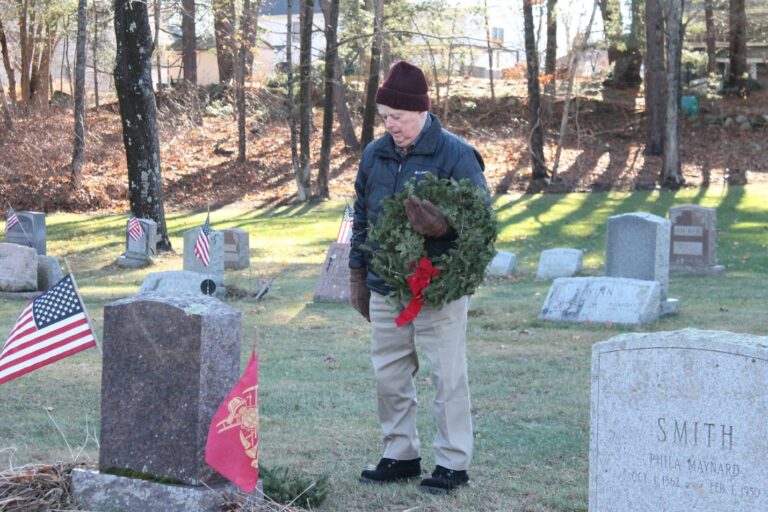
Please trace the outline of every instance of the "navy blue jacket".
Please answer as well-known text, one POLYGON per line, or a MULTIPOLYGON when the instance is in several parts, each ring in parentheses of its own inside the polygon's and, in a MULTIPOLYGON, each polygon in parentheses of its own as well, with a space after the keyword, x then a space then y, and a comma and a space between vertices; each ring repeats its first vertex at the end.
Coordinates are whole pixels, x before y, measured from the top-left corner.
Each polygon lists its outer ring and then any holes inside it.
MULTIPOLYGON (((388 133, 370 143, 363 152, 355 183, 356 197, 354 205, 354 219, 349 264, 350 268, 367 268, 371 255, 360 247, 366 240, 371 226, 375 225, 383 199, 401 191, 405 183, 414 178, 416 182, 429 174, 434 174, 441 178, 452 178, 457 181, 467 179, 481 187, 488 193, 483 171, 484 163, 479 153, 463 139, 442 128, 437 117, 430 113, 431 122, 406 157, 397 152, 392 137, 388 133)), ((449 236, 445 239, 426 239, 427 251, 433 257, 448 251, 451 240, 449 236)), ((390 291, 381 278, 369 269, 367 279, 368 288, 386 296, 390 291)))

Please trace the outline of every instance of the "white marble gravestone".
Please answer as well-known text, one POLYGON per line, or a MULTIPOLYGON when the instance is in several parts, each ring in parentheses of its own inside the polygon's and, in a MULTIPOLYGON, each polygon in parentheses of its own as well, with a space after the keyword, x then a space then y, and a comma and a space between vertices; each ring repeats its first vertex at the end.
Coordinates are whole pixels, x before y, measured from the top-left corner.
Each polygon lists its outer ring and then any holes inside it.
POLYGON ((117 260, 117 264, 123 267, 136 268, 145 266, 151 263, 156 253, 157 243, 157 225, 155 221, 150 219, 140 218, 138 219, 143 231, 142 237, 137 240, 132 239, 127 231, 127 227, 130 219, 127 221, 125 234, 126 246, 125 252, 117 260))
POLYGON ((506 251, 498 250, 492 261, 488 265, 486 269, 486 274, 492 276, 507 276, 511 275, 515 272, 516 264, 516 254, 506 251))
POLYGON ((576 277, 572 278, 558 278, 553 281, 539 315, 540 319, 545 320, 575 322, 606 322, 635 325, 655 323, 658 319, 660 312, 660 293, 659 284, 655 281, 605 277, 576 277))
POLYGON ((220 231, 215 231, 211 230, 209 236, 209 248, 210 260, 208 266, 203 265, 202 261, 194 255, 194 246, 200 233, 201 227, 197 227, 184 232, 183 270, 204 274, 214 281, 218 285, 223 284, 225 268, 224 263, 224 234, 220 231))
POLYGON ((589 512, 695 511, 700 512, 755 512, 768 510, 768 395, 768 338, 739 333, 685 329, 680 331, 623 334, 592 346, 592 365, 589 480, 589 512))
POLYGON ((583 251, 571 248, 556 248, 541 251, 537 273, 537 279, 552 279, 562 277, 572 277, 581 271, 583 264, 583 251))

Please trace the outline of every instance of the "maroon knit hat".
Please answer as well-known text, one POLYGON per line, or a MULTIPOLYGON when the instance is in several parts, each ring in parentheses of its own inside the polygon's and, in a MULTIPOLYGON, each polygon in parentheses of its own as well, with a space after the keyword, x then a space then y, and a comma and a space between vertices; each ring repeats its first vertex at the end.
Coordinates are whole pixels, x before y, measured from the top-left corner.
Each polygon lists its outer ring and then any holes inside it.
POLYGON ((388 106, 394 109, 421 112, 429 110, 430 104, 427 81, 424 74, 420 68, 405 61, 399 61, 391 68, 386 76, 382 85, 378 88, 375 100, 376 103, 388 106))

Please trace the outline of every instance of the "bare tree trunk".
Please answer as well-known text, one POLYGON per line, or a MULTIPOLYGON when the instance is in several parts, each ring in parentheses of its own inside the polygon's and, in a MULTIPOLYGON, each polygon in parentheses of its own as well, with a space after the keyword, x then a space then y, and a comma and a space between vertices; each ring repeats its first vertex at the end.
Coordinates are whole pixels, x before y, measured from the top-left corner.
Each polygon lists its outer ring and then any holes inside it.
POLYGON ((197 82, 197 57, 196 34, 195 7, 195 0, 182 0, 182 9, 181 13, 182 21, 182 59, 184 74, 184 80, 189 85, 196 86, 197 82))
POLYGON ((116 39, 116 62, 114 75, 122 123, 123 137, 128 169, 129 197, 131 211, 135 216, 152 219, 157 223, 158 249, 168 251, 172 249, 166 225, 164 213, 160 151, 157 129, 157 114, 154 91, 152 85, 151 60, 152 39, 146 3, 129 0, 114 0, 114 23, 116 39))
POLYGON ((544 73, 547 77, 547 81, 544 88, 544 93, 549 112, 550 105, 554 100, 556 89, 556 77, 557 29, 557 0, 547 0, 547 41, 545 53, 545 66, 544 73))
POLYGON ((4 66, 9 83, 9 95, 11 103, 15 105, 17 101, 16 94, 16 89, 15 72, 10 60, 5 32, 2 24, 2 20, 0 20, 0 50, 2 53, 2 57, 4 66))
POLYGON ((247 64, 247 58, 246 54, 250 52, 249 40, 248 36, 251 30, 252 10, 250 0, 243 0, 243 9, 241 19, 240 44, 239 48, 237 70, 236 68, 237 86, 236 99, 238 115, 238 155, 237 164, 244 164, 247 160, 246 108, 245 95, 245 80, 247 64))
POLYGON ((324 109, 321 143, 321 150, 317 181, 317 191, 319 197, 325 199, 329 198, 329 190, 328 179, 330 164, 331 150, 333 130, 335 66, 338 60, 337 34, 339 13, 339 0, 330 0, 322 3, 328 8, 324 10, 326 47, 325 60, 324 109))
POLYGON ((591 29, 594 21, 598 6, 597 1, 595 1, 589 22, 581 39, 574 44, 571 53, 570 61, 568 65, 569 75, 568 85, 563 107, 559 137, 551 173, 551 179, 554 180, 557 175, 559 161, 569 117, 569 110, 574 81, 576 72, 581 56, 586 49, 591 35, 591 29))
POLYGON ((420 29, 420 25, 413 15, 411 15, 411 21, 415 31, 421 36, 428 49, 432 71, 433 82, 435 91, 435 96, 431 99, 434 101, 433 105, 439 105, 441 102, 441 91, 439 78, 439 74, 437 66, 437 55, 430 42, 430 35, 423 33, 420 29))
POLYGON ((305 180, 303 175, 298 152, 298 132, 296 122, 296 109, 294 97, 294 80, 292 54, 293 41, 292 14, 292 0, 287 0, 287 44, 286 48, 287 70, 287 84, 288 118, 290 131, 291 159, 292 169, 296 180, 297 190, 297 197, 299 201, 306 202, 310 194, 309 188, 305 187, 305 180))
POLYGON ((369 73, 367 84, 361 139, 361 147, 364 149, 373 139, 375 119, 377 112, 375 102, 375 98, 379 83, 380 67, 380 59, 383 42, 383 0, 374 0, 374 29, 373 40, 371 46, 371 55, 369 73))
POLYGON ((680 78, 682 46, 684 31, 682 19, 684 0, 668 0, 665 7, 667 56, 667 70, 666 127, 663 166, 660 178, 663 186, 676 189, 684 182, 681 171, 679 142, 680 124, 679 120, 680 98, 680 78))
POLYGON ((217 63, 220 83, 225 83, 231 81, 234 75, 234 56, 233 52, 234 44, 233 30, 234 24, 235 8, 233 0, 213 0, 212 6, 213 12, 217 63))
POLYGON ((706 40, 707 64, 707 73, 710 74, 716 72, 717 68, 716 55, 716 36, 714 20, 713 4, 713 0, 704 0, 705 21, 706 31, 705 42, 706 40))
POLYGON ((347 149, 356 151, 360 149, 360 144, 357 138, 348 107, 340 59, 337 52, 334 68, 334 96, 335 108, 346 150, 347 149))
POLYGON ((153 51, 156 57, 157 86, 157 90, 160 91, 162 87, 162 71, 160 50, 158 45, 161 26, 161 16, 162 0, 154 0, 154 30, 153 51))
POLYGON ((488 66, 489 74, 489 81, 492 104, 495 107, 497 103, 495 93, 493 71, 493 46, 491 38, 489 18, 488 17, 488 5, 487 0, 484 0, 484 20, 486 36, 486 42, 487 46, 489 67, 488 66))
POLYGON ((12 118, 9 106, 4 92, 4 88, 1 79, 0 82, 0 102, 2 103, 2 107, 5 127, 9 131, 13 129, 13 125, 12 118))
POLYGON ((40 43, 41 47, 40 58, 36 67, 37 85, 34 97, 34 103, 38 110, 44 112, 49 110, 50 89, 51 81, 50 66, 55 38, 55 27, 58 22, 54 21, 51 24, 45 23, 45 29, 41 34, 40 43))
POLYGON ((74 138, 71 168, 72 188, 78 190, 82 183, 82 168, 84 161, 85 140, 84 142, 85 94, 86 43, 87 17, 87 0, 78 0, 76 49, 75 78, 74 113, 74 138))
POLYGON ((645 17, 646 39, 645 72, 645 88, 646 134, 645 153, 652 155, 662 155, 664 151, 664 140, 666 116, 666 81, 665 58, 665 28, 661 0, 647 0, 645 17))
POLYGON ((746 40, 746 30, 747 24, 746 19, 745 0, 730 0, 729 5, 729 51, 730 59, 729 74, 727 82, 729 88, 735 89, 739 97, 746 98, 748 94, 748 74, 746 40))
POLYGON ((19 39, 21 59, 20 74, 21 102, 28 103, 30 96, 30 81, 31 59, 32 50, 30 42, 31 38, 30 32, 34 31, 29 27, 33 25, 29 19, 28 0, 22 0, 20 4, 19 13, 19 39))
POLYGON ((301 0, 300 19, 300 72, 299 113, 300 123, 299 142, 300 177, 302 181, 301 187, 309 193, 311 189, 310 167, 311 163, 311 154, 312 104, 311 57, 311 36, 314 0, 301 0))
POLYGON ((93 24, 92 57, 93 71, 93 77, 94 99, 96 109, 98 109, 100 105, 99 96, 98 69, 98 33, 99 21, 98 17, 99 13, 97 4, 95 2, 92 4, 94 17, 93 24))
POLYGON ((535 41, 532 7, 532 0, 523 0, 525 46, 527 65, 527 83, 529 107, 529 122, 530 126, 529 149, 533 171, 532 180, 540 180, 548 177, 543 150, 543 131, 541 123, 540 108, 541 103, 538 73, 538 54, 535 41))

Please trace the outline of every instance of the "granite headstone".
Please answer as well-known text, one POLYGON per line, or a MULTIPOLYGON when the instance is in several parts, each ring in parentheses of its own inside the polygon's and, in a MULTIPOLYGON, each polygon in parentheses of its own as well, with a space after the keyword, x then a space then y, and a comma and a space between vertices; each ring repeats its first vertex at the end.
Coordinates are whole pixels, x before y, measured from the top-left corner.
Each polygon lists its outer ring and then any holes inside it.
POLYGON ((142 228, 143 233, 139 239, 135 240, 129 235, 127 229, 130 218, 126 224, 125 241, 126 245, 125 252, 116 260, 119 266, 131 268, 139 268, 150 264, 156 253, 157 243, 157 225, 155 221, 151 219, 137 218, 138 221, 142 228))
POLYGON ((104 329, 101 407, 101 428, 99 465, 101 469, 130 470, 173 479, 192 486, 215 480, 217 473, 205 463, 204 453, 208 429, 216 409, 238 379, 240 371, 241 329, 241 314, 215 298, 205 296, 141 294, 106 305, 104 309, 104 329))
MULTIPOLYGON (((189 294, 194 295, 211 295, 203 292, 203 282, 211 278, 207 275, 189 271, 162 271, 148 273, 140 287, 139 293, 155 293, 169 295, 189 294)), ((221 298, 226 296, 226 288, 217 284, 213 295, 221 298)))
POLYGON ((204 274, 214 281, 218 285, 223 284, 225 267, 224 264, 224 237, 221 231, 211 231, 209 235, 209 263, 206 267, 201 260, 194 254, 194 247, 199 235, 201 228, 198 227, 185 231, 183 237, 184 244, 183 257, 183 270, 204 274))
POLYGON ((245 230, 233 228, 234 229, 225 229, 221 231, 224 237, 224 268, 227 270, 241 270, 249 267, 250 263, 249 240, 249 233, 245 230))
POLYGON ((670 255, 670 271, 696 273, 718 273, 724 270, 723 266, 717 265, 716 256, 716 244, 717 218, 716 209, 697 205, 683 205, 670 208, 669 219, 672 225, 671 230, 670 255))
POLYGON ((34 248, 39 255, 46 255, 46 218, 45 213, 40 212, 22 211, 17 211, 19 222, 6 232, 6 240, 7 242, 34 248))
POLYGON ((350 281, 349 258, 351 245, 347 243, 332 242, 330 245, 317 282, 313 298, 313 302, 340 302, 345 303, 350 301, 350 281))
POLYGON ((589 470, 589 512, 646 512, 650 511, 753 512, 768 510, 768 396, 764 389, 768 378, 768 337, 739 333, 685 329, 680 331, 623 334, 593 346, 589 470))

